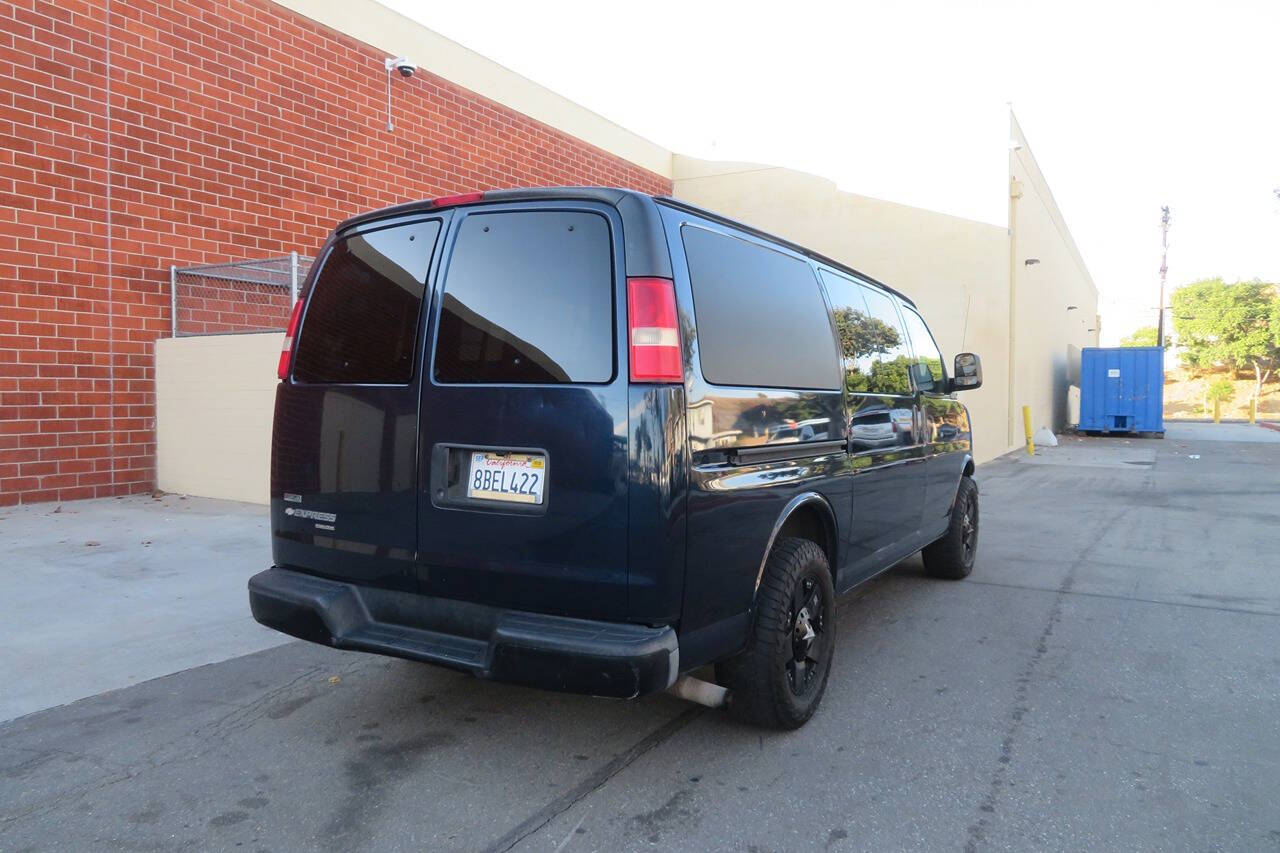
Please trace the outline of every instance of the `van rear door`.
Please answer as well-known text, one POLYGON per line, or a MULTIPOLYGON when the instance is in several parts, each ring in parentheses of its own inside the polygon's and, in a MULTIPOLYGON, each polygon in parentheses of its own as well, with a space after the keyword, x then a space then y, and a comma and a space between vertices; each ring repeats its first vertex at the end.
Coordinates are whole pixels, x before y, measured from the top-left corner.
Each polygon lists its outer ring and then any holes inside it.
POLYGON ((289 375, 278 385, 272 447, 271 502, 273 556, 276 565, 369 585, 415 591, 414 551, 416 547, 417 442, 422 330, 429 272, 449 213, 373 220, 338 233, 326 247, 306 291, 289 375))
POLYGON ((620 215, 609 205, 565 200, 476 205, 456 210, 443 253, 430 325, 432 338, 421 395, 420 458, 418 514, 419 588, 426 594, 516 609, 602 618, 625 618, 627 601, 628 433, 627 378, 620 369, 616 343, 626 335, 620 215))

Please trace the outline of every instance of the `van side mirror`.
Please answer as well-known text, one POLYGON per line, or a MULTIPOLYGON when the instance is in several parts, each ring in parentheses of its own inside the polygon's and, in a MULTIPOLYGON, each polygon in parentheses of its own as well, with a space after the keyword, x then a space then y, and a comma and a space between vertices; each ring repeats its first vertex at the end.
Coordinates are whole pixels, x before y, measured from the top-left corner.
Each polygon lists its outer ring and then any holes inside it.
POLYGON ((950 391, 974 390, 982 385, 982 370, 979 356, 973 353, 960 353, 955 356, 953 376, 950 380, 950 391))

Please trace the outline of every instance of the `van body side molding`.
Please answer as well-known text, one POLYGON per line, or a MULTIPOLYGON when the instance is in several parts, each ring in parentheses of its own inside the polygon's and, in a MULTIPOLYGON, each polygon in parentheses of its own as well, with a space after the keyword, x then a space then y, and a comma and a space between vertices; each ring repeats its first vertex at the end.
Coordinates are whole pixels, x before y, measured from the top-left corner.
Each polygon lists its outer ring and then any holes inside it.
POLYGON ((797 459, 804 459, 831 454, 845 454, 847 450, 847 441, 842 439, 803 442, 791 444, 779 444, 732 448, 729 452, 731 463, 737 465, 754 464, 773 461, 783 461, 797 459))

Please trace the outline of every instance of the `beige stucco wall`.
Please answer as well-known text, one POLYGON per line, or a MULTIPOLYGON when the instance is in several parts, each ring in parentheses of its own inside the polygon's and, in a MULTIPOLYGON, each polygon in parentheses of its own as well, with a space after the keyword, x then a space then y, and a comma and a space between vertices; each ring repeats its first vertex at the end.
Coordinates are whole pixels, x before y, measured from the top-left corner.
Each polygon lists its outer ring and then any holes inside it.
POLYGON ((782 168, 745 163, 711 162, 675 155, 672 170, 674 195, 800 243, 847 264, 907 294, 920 307, 947 359, 960 351, 974 351, 983 358, 984 388, 961 395, 973 415, 976 457, 985 461, 1023 444, 1021 407, 1031 406, 1034 425, 1062 429, 1066 419, 1067 378, 1080 347, 1098 345, 1097 290, 1016 119, 1012 121, 1009 162, 1012 203, 1009 229, 840 191, 831 180, 782 168))
POLYGON ((739 163, 713 163, 676 155, 672 164, 675 196, 787 238, 843 262, 909 295, 921 310, 948 360, 958 351, 975 351, 982 357, 985 387, 962 396, 971 412, 975 430, 975 456, 984 461, 1009 450, 1007 438, 1008 402, 1004 379, 1008 373, 1008 295, 1009 237, 1004 228, 845 192, 826 179, 786 169, 739 163))
POLYGON ((283 336, 280 332, 159 339, 156 343, 157 450, 157 486, 164 491, 259 503, 268 502, 271 429, 277 380, 275 372, 283 336))
MULTIPOLYGON (((667 178, 671 173, 671 152, 570 100, 372 0, 274 0, 281 5, 326 26, 386 51, 389 57, 404 56, 431 73, 667 178)), ((375 68, 370 73, 384 74, 384 68, 375 68)))
POLYGON ((1098 292, 1017 120, 1011 119, 1010 167, 1013 299, 1015 315, 1011 333, 1016 357, 1007 387, 1015 416, 1010 428, 1015 440, 1021 442, 1021 405, 1031 405, 1034 425, 1061 429, 1066 421, 1067 377, 1078 374, 1078 348, 1099 345, 1098 292), (1038 259, 1039 263, 1028 266, 1027 259, 1038 259))

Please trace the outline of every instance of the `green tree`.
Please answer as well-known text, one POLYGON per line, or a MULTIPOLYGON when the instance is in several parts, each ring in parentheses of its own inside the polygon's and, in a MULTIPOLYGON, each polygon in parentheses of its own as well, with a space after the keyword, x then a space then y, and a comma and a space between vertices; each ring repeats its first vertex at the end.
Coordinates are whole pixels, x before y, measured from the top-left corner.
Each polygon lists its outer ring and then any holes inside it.
POLYGON ((1173 319, 1179 342, 1186 348, 1184 359, 1188 365, 1203 369, 1224 365, 1233 370, 1253 370, 1255 377, 1255 396, 1260 394, 1262 385, 1280 360, 1280 342, 1275 333, 1276 287, 1258 281, 1225 284, 1220 278, 1200 281, 1175 290, 1172 295, 1173 319))
POLYGON ((1272 340, 1276 347, 1280 350, 1280 296, 1272 301, 1270 320, 1270 325, 1272 340))
MULTIPOLYGON (((1144 326, 1135 330, 1132 334, 1121 339, 1120 347, 1157 347, 1157 328, 1153 326, 1144 326)), ((1171 346, 1171 337, 1166 334, 1165 347, 1171 346)))
POLYGON ((887 323, 851 308, 846 307, 835 310, 834 315, 842 353, 845 360, 845 388, 849 393, 873 392, 892 379, 876 372, 879 362, 871 363, 871 375, 862 372, 858 362, 867 357, 886 354, 901 344, 899 332, 887 323))
POLYGON ((1210 401, 1218 402, 1216 401, 1228 402, 1233 399, 1235 392, 1235 385, 1228 379, 1221 379, 1212 383, 1205 394, 1210 401))
POLYGON ((864 393, 869 391, 869 379, 867 375, 858 370, 855 365, 845 371, 845 390, 849 393, 864 393))
POLYGON ((842 351, 843 357, 854 359, 865 356, 886 353, 901 343, 898 331, 887 323, 850 308, 846 307, 835 310, 834 314, 842 351))
POLYGON ((892 361, 875 361, 871 366, 867 390, 872 393, 899 394, 910 387, 909 370, 909 362, 906 356, 899 356, 892 361))

